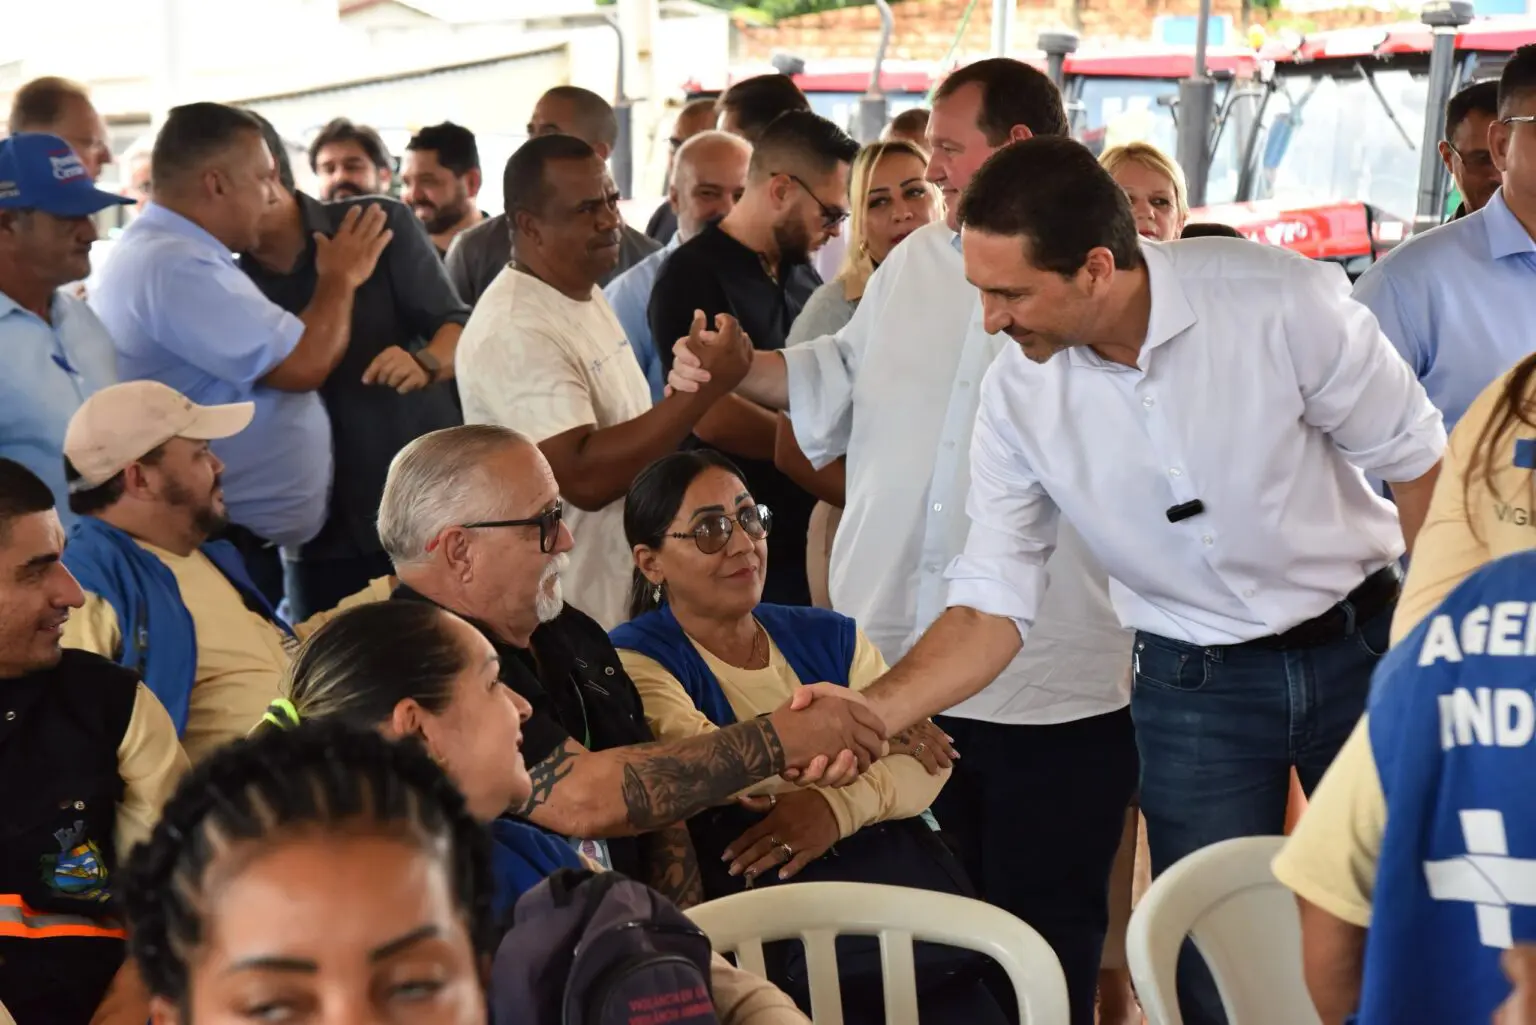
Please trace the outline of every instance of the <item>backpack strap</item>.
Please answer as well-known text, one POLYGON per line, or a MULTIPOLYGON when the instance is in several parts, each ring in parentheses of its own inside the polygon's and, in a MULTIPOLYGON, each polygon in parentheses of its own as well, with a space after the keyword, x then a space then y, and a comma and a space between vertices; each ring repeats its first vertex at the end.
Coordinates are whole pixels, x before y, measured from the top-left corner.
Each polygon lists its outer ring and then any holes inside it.
POLYGON ((586 869, 578 869, 562 868, 548 877, 548 885, 552 900, 556 907, 567 907, 574 898, 576 890, 583 884, 594 877, 595 873, 586 869))

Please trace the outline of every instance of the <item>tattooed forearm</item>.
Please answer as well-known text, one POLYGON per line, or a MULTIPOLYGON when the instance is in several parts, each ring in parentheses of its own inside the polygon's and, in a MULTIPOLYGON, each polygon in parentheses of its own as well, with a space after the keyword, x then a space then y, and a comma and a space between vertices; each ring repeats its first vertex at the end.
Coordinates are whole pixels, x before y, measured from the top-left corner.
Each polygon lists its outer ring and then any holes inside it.
POLYGON ((685 824, 677 824, 647 835, 647 872, 649 885, 670 899, 680 908, 692 907, 704 900, 702 879, 694 848, 685 824))
POLYGON ((647 832, 684 820, 750 786, 785 770, 785 754, 776 730, 768 718, 758 718, 673 744, 634 748, 623 769, 622 794, 629 824, 638 831, 647 832))
POLYGON ((643 744, 590 752, 572 739, 530 769, 531 795, 511 813, 566 836, 595 838, 648 833, 682 821, 754 784, 785 771, 786 755, 774 725, 765 717, 677 742, 643 744))
POLYGON ((525 818, 541 805, 550 800, 555 786, 574 771, 576 759, 585 752, 573 741, 567 741, 542 761, 529 768, 529 775, 532 785, 529 798, 519 807, 513 810, 513 814, 525 818))

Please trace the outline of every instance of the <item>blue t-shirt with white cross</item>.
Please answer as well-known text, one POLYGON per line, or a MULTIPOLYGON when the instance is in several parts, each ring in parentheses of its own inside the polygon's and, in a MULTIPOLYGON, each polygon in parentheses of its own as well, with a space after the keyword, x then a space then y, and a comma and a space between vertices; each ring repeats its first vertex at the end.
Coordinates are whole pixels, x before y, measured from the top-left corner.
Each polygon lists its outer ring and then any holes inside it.
POLYGON ((1377 666, 1369 707, 1370 741, 1388 811, 1378 869, 1358 1020, 1361 1025, 1486 1022, 1510 990, 1498 964, 1502 949, 1536 940, 1536 632, 1536 551, 1501 558, 1469 577, 1377 666))

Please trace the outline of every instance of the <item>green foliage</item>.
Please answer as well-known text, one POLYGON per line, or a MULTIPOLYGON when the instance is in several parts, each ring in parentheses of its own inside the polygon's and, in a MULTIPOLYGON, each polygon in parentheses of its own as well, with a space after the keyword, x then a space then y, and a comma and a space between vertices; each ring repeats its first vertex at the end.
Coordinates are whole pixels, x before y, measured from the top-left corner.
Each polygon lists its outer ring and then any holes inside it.
POLYGON ((839 8, 866 5, 872 0, 702 0, 708 5, 728 10, 746 19, 755 21, 772 20, 839 8))
MULTIPOLYGON (((757 24, 768 24, 778 19, 846 7, 869 5, 874 0, 699 0, 706 5, 731 12, 734 17, 757 24)), ((599 6, 613 6, 617 0, 596 0, 599 6)), ((1272 0, 1277 3, 1281 0, 1272 0)))

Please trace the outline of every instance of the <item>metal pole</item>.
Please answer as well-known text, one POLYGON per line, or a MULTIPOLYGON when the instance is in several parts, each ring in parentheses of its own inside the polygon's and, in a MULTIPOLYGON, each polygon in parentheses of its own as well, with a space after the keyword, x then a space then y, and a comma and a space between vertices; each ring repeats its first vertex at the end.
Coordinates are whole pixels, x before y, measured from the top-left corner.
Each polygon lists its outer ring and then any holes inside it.
POLYGON ((857 123, 857 138, 860 143, 867 144, 878 140, 884 128, 887 118, 888 106, 881 82, 883 63, 894 27, 894 18, 888 0, 876 0, 881 22, 881 28, 868 89, 860 99, 857 123))
POLYGON ((1189 206, 1194 207, 1204 206, 1211 158, 1210 141, 1215 112, 1215 83, 1207 74, 1207 52, 1209 23, 1211 16, 1211 0, 1201 0, 1195 47, 1193 75, 1179 83, 1178 98, 1178 115, 1177 158, 1186 175, 1189 206))
POLYGON ((181 102, 184 85, 185 51, 180 38, 182 19, 179 0, 160 0, 157 12, 159 16, 158 49, 151 85, 152 104, 151 117, 151 131, 158 131, 170 108, 181 102))
POLYGON ((1418 199, 1415 219, 1412 230, 1416 233, 1436 226, 1441 222, 1446 191, 1446 177, 1437 149, 1445 128, 1445 105, 1454 87, 1456 57, 1455 46, 1458 29, 1473 19, 1473 4, 1464 0, 1436 0, 1424 8, 1420 18, 1434 30, 1426 94, 1428 100, 1421 146, 1418 199))
POLYGON ((993 0, 992 45, 993 56, 1004 57, 1009 55, 1011 48, 1012 23, 1014 10, 1013 0, 993 0))
POLYGON ((1059 90, 1063 89, 1065 84, 1064 69, 1065 58, 1076 51, 1079 45, 1079 36, 1071 31, 1063 29, 1039 33, 1036 46, 1046 55, 1047 71, 1049 77, 1059 90))
POLYGON ((615 12, 609 11, 605 19, 616 34, 617 44, 617 65, 614 108, 617 124, 617 136, 614 150, 609 159, 616 186, 623 197, 628 198, 632 197, 633 173, 633 150, 632 107, 626 95, 625 59, 626 49, 626 40, 624 31, 615 12))

